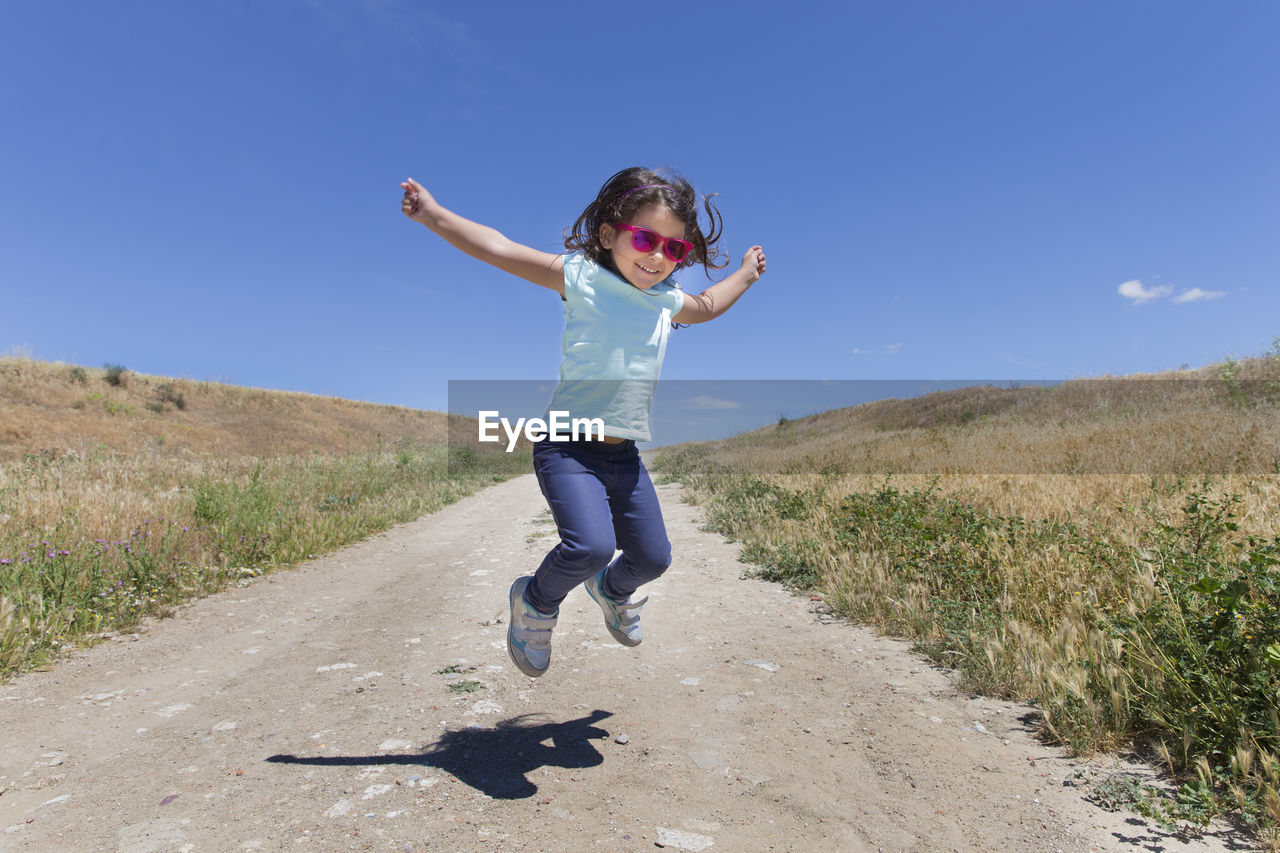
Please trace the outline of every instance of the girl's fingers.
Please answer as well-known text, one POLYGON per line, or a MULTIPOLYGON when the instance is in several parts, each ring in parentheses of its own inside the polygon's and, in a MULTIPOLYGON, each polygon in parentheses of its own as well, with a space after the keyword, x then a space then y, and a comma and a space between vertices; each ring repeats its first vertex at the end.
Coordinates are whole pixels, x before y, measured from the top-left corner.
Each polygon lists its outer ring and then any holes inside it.
POLYGON ((416 212, 419 205, 419 199, 418 194, 422 187, 410 177, 400 184, 404 192, 402 199, 402 212, 411 215, 416 212))

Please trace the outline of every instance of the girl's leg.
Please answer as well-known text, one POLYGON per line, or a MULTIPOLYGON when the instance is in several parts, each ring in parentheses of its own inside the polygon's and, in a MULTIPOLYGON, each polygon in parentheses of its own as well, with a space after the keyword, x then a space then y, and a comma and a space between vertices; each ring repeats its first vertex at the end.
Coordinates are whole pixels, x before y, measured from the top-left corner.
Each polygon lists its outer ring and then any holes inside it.
POLYGON ((546 556, 525 591, 526 601, 543 613, 554 613, 570 591, 606 566, 614 555, 616 542, 609 499, 597 459, 584 453, 576 452, 565 444, 539 443, 534 452, 534 465, 540 486, 552 512, 561 540, 546 556))
POLYGON ((622 553, 609 565, 600 585, 607 596, 617 601, 625 601, 641 586, 661 576, 671 563, 671 545, 666 531, 661 508, 651 479, 637 453, 633 458, 634 465, 618 471, 618 478, 610 484, 609 499, 616 542, 622 553))

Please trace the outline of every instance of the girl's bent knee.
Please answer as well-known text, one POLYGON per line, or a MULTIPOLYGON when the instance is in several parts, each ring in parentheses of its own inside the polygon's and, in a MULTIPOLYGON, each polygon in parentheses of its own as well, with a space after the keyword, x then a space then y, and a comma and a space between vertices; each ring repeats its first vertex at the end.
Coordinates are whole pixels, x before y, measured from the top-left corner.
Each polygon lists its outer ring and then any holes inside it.
POLYGON ((656 548, 636 553, 627 554, 628 559, 638 576, 648 579, 653 579, 659 577, 670 567, 672 558, 669 542, 665 548, 656 548))
POLYGON ((615 550, 614 542, 610 541, 597 540, 586 542, 563 543, 561 547, 561 559, 563 563, 583 571, 590 570, 597 571, 605 566, 612 560, 615 550))

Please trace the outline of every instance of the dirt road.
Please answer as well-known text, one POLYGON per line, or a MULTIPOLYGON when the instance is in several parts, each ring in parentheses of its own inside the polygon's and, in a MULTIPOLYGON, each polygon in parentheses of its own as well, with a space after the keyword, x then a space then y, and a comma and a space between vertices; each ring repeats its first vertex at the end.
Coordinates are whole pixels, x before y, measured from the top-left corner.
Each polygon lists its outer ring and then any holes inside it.
POLYGON ((562 608, 549 674, 534 681, 517 672, 505 652, 506 593, 512 578, 534 568, 555 534, 532 476, 525 476, 335 554, 199 602, 136 636, 118 638, 0 687, 0 850, 223 851, 248 850, 640 850, 1041 851, 1226 849, 1221 837, 1185 844, 1123 814, 1104 812, 1086 803, 1072 776, 1095 771, 1032 738, 1025 707, 957 695, 946 677, 895 643, 821 614, 815 603, 763 582, 742 579, 735 546, 699 529, 699 510, 680 501, 677 487, 660 488, 676 557, 673 569, 650 589, 644 645, 628 650, 613 642, 585 591, 576 591, 562 608))

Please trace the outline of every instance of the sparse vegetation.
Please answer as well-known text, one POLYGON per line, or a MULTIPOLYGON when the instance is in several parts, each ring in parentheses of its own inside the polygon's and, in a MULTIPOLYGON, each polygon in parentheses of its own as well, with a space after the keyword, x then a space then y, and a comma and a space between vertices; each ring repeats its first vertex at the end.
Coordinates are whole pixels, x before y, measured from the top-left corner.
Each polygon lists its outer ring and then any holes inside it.
POLYGON ((157 386, 154 394, 155 402, 159 404, 162 410, 165 404, 170 404, 180 411, 186 409, 186 401, 184 395, 170 382, 163 382, 157 386))
POLYGON ((1280 358, 1273 353, 1186 376, 1064 383, 1053 388, 967 389, 914 400, 881 402, 792 421, 729 440, 672 449, 655 466, 705 507, 709 527, 743 542, 743 554, 761 577, 818 591, 837 612, 911 640, 930 658, 953 669, 966 689, 1035 702, 1043 712, 1043 733, 1081 753, 1134 747, 1154 757, 1172 774, 1173 794, 1144 800, 1158 818, 1187 827, 1231 810, 1263 839, 1275 838, 1280 824, 1280 558, 1280 409, 1267 391, 1280 377, 1280 358))
POLYGON ((316 397, 133 375, 129 383, 91 394, 89 403, 71 371, 27 359, 0 359, 0 391, 6 414, 0 446, 0 676, 44 663, 62 650, 108 632, 129 629, 146 616, 163 614, 181 601, 307 558, 439 508, 482 486, 528 470, 528 455, 479 453, 466 473, 449 477, 442 414, 316 397), (161 416, 145 407, 162 399, 175 405, 161 416), (197 405, 179 405, 175 400, 195 398, 197 405))
POLYGON ((476 692, 483 689, 484 685, 481 682, 473 680, 461 680, 447 684, 447 688, 450 693, 457 694, 466 694, 476 692))
POLYGON ((127 369, 122 365, 110 363, 106 363, 103 368, 104 372, 104 381, 109 385, 113 387, 119 387, 125 384, 126 379, 127 369))

